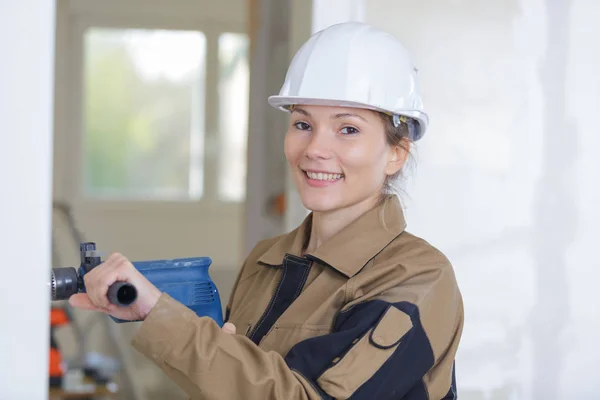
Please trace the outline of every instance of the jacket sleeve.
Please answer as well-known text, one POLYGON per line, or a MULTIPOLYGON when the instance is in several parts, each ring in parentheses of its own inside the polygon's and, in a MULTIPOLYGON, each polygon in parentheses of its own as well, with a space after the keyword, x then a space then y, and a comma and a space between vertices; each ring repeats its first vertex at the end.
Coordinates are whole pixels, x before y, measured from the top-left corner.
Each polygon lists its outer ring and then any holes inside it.
MULTIPOLYGON (((424 378, 436 360, 429 338, 421 323, 421 313, 428 312, 439 305, 429 303, 430 296, 424 297, 419 304, 396 298, 392 301, 382 299, 372 299, 357 303, 339 314, 331 333, 306 340, 297 344, 283 357, 277 353, 264 351, 245 336, 224 333, 214 321, 207 317, 200 318, 164 293, 140 328, 133 341, 133 346, 157 365, 194 399, 245 399, 250 400, 279 399, 283 400, 310 399, 425 399, 427 395, 424 378)), ((445 332, 451 333, 456 327, 443 327, 445 332)))

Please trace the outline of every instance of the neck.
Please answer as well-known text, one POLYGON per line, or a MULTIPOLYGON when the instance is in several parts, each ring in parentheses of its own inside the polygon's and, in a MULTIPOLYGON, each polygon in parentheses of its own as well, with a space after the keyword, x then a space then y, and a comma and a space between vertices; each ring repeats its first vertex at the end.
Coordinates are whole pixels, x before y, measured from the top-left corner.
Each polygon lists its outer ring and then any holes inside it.
POLYGON ((313 212, 310 237, 305 253, 311 253, 332 237, 369 210, 376 206, 379 197, 373 198, 369 198, 351 206, 324 212, 313 212))

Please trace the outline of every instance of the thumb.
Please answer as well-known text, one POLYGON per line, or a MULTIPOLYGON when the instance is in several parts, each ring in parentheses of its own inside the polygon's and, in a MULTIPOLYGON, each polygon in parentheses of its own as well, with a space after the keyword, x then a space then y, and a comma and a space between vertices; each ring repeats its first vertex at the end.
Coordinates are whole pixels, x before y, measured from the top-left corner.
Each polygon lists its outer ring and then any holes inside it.
POLYGON ((226 333, 234 334, 236 333, 236 329, 235 325, 229 322, 227 322, 223 325, 222 330, 222 331, 226 333))
POLYGON ((77 308, 88 310, 100 311, 104 311, 93 304, 86 293, 82 293, 72 295, 69 299, 69 304, 74 307, 77 308))

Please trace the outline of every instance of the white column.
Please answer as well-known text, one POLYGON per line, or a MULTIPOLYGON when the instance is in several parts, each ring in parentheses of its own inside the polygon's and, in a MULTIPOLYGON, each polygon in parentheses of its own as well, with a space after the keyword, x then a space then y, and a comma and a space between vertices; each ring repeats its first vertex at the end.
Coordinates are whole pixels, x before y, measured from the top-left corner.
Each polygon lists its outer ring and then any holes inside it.
MULTIPOLYGON (((307 41, 314 30, 313 19, 316 0, 293 0, 291 5, 290 34, 289 59, 291 60, 300 47, 307 41)), ((284 228, 286 232, 293 230, 302 222, 309 212, 303 205, 292 178, 289 168, 286 168, 286 189, 285 187, 286 206, 284 228)))
POLYGON ((284 113, 269 106, 267 100, 270 95, 277 94, 284 80, 289 60, 289 38, 290 0, 257 0, 250 3, 257 8, 257 18, 252 20, 253 41, 251 59, 249 124, 248 143, 247 190, 245 208, 245 236, 243 253, 245 257, 259 240, 281 234, 284 228, 284 221, 282 216, 271 215, 268 210, 269 200, 285 191, 285 178, 286 165, 283 147, 288 118, 284 113))
POLYGON ((46 399, 48 395, 49 309, 50 294, 47 285, 51 261, 52 119, 53 64, 55 3, 51 0, 29 0, 25 2, 2 0, 0 4, 0 97, 0 180, 2 187, 0 198, 0 270, 2 274, 2 287, 0 291, 0 304, 2 308, 2 327, 0 331, 0 397, 8 399, 46 399))

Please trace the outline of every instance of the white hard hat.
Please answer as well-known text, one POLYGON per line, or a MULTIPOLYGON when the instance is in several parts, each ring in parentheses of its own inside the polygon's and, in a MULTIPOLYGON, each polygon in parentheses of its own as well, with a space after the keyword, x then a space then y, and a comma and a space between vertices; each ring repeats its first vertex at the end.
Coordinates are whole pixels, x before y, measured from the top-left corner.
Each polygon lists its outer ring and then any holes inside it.
POLYGON ((391 35, 366 24, 357 22, 346 22, 331 26, 314 34, 298 51, 291 62, 279 95, 269 97, 268 101, 271 106, 289 111, 293 105, 322 105, 365 108, 384 112, 393 116, 396 124, 401 116, 412 118, 416 121, 411 133, 411 140, 419 140, 425 132, 429 121, 428 115, 423 110, 418 73, 409 53, 401 43, 391 35))

